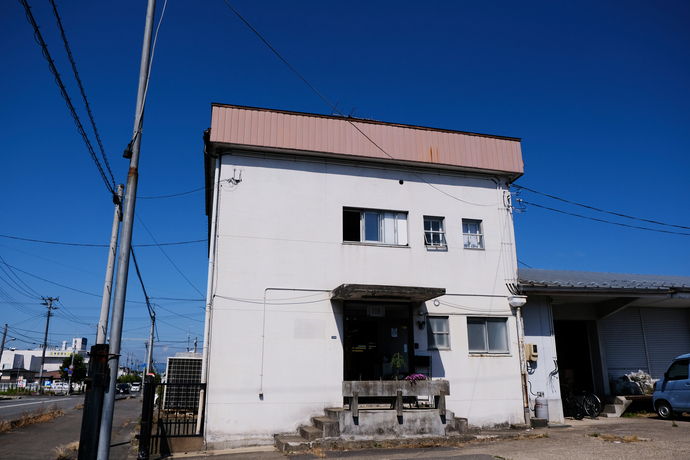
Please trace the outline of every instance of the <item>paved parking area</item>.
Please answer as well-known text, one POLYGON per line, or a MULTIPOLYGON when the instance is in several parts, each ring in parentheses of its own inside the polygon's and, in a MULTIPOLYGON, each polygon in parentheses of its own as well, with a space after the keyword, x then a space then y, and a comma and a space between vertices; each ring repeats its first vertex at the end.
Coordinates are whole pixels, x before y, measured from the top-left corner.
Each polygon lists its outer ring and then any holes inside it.
MULTIPOLYGON (((548 459, 582 460, 597 459, 690 459, 690 417, 684 417, 676 421, 665 421, 653 416, 648 417, 587 419, 580 421, 565 419, 569 427, 546 428, 521 432, 521 436, 509 438, 500 436, 507 434, 514 436, 519 432, 497 432, 485 431, 479 440, 455 446, 416 448, 398 448, 392 449, 382 448, 345 451, 323 451, 288 456, 293 460, 307 460, 323 458, 362 460, 445 459, 480 460, 498 459, 515 460, 548 459)), ((173 458, 200 459, 269 460, 286 458, 276 450, 264 447, 215 452, 179 454, 173 458)))

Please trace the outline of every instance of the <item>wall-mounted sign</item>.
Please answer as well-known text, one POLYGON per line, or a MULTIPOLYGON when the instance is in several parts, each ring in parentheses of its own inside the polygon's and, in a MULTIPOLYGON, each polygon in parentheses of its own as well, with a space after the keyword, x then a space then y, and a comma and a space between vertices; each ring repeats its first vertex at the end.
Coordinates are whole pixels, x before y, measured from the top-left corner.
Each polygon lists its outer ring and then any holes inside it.
POLYGON ((398 336, 398 332, 397 328, 391 328, 391 337, 396 337, 398 336))
POLYGON ((367 315, 371 317, 384 317, 385 315, 385 306, 372 305, 368 305, 367 308, 367 315))

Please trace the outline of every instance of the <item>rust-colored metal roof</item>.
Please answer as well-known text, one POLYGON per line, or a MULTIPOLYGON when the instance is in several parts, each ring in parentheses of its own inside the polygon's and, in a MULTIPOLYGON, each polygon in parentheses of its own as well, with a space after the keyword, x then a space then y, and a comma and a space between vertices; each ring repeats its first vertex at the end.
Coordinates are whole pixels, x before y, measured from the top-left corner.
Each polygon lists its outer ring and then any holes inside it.
POLYGON ((267 149, 278 151, 290 150, 310 154, 322 154, 385 161, 410 162, 456 169, 474 170, 507 174, 514 179, 523 174, 520 139, 381 122, 343 117, 311 114, 218 104, 212 104, 212 122, 209 140, 213 147, 226 146, 240 148, 267 149))

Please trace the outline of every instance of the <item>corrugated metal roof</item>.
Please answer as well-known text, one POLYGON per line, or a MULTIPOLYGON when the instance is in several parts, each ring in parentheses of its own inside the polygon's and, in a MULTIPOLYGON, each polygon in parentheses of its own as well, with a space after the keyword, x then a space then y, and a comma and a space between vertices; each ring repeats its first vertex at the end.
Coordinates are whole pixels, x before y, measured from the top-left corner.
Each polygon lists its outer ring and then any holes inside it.
POLYGON ((524 288, 535 287, 552 288, 589 289, 593 290, 602 289, 638 290, 667 290, 673 288, 684 290, 690 289, 690 277, 678 276, 652 275, 627 274, 573 271, 520 268, 518 272, 519 284, 524 288))
POLYGON ((520 139, 396 124, 367 120, 227 105, 212 104, 212 121, 209 141, 214 147, 220 144, 242 148, 259 148, 328 154, 338 156, 355 156, 386 161, 412 162, 506 174, 515 179, 523 173, 520 139))

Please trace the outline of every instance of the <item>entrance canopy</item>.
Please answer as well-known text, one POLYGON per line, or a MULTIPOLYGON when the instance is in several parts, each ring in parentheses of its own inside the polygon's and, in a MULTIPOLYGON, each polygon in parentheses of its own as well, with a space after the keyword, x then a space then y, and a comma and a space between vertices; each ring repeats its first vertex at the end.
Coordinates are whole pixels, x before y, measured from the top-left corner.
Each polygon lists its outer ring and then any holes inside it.
POLYGON ((407 302, 421 303, 446 294, 445 288, 414 287, 408 286, 362 285, 364 284, 343 284, 332 290, 331 300, 366 301, 407 302))

